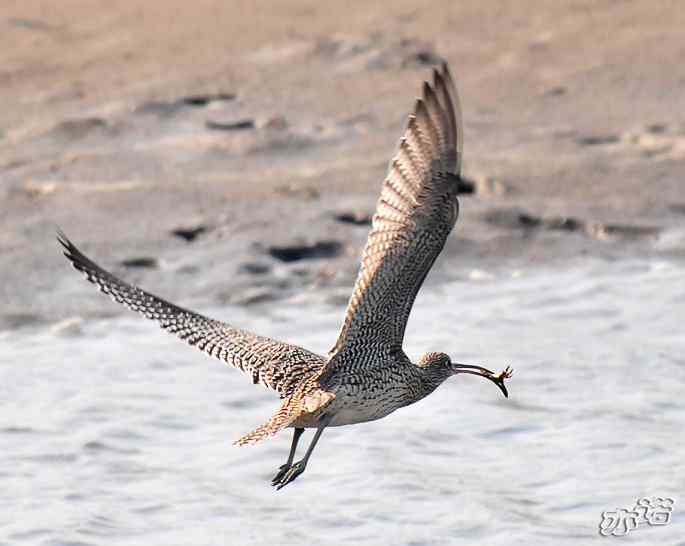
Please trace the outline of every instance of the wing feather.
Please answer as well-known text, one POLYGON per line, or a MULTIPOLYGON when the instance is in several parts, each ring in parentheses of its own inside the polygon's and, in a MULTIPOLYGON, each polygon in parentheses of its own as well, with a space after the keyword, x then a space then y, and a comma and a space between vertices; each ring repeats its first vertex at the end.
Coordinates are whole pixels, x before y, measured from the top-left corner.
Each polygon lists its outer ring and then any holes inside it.
POLYGON ((102 268, 83 254, 63 233, 58 233, 58 240, 64 248, 64 254, 76 269, 82 272, 88 280, 116 301, 158 323, 162 328, 204 352, 231 365, 247 374, 255 384, 259 383, 275 391, 283 398, 291 395, 303 379, 320 372, 326 362, 324 358, 302 348, 245 331, 178 306, 125 282, 102 268))
POLYGON ((413 113, 409 117, 406 129, 388 169, 362 258, 359 274, 336 342, 331 351, 330 369, 351 361, 341 355, 355 352, 359 347, 371 345, 389 351, 401 350, 406 324, 416 295, 458 218, 457 196, 462 150, 461 112, 457 93, 447 66, 443 65, 440 71, 434 70, 433 85, 424 82, 422 97, 416 101, 413 113))

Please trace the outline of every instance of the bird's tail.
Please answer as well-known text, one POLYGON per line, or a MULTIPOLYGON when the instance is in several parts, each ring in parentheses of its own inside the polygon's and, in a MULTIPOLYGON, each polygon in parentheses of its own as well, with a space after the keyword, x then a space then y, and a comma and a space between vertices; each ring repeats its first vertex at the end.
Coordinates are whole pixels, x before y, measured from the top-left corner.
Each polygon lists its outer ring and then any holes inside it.
POLYGON ((250 445, 275 435, 284 428, 290 425, 303 415, 312 414, 317 415, 321 413, 336 396, 332 393, 321 389, 315 384, 305 383, 296 393, 285 399, 282 405, 271 418, 271 419, 250 433, 236 441, 234 445, 250 445))
POLYGON ((273 436, 296 420, 300 411, 294 411, 292 400, 289 396, 272 417, 265 423, 261 425, 253 431, 234 442, 234 445, 250 445, 273 436))

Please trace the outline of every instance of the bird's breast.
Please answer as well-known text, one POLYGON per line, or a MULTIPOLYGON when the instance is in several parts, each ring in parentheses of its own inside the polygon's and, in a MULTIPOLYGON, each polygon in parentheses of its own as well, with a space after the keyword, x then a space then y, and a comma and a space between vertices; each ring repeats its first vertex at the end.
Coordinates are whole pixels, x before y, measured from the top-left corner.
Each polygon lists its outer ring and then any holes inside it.
POLYGON ((333 417, 329 426, 338 426, 376 420, 386 416, 396 410, 409 404, 413 401, 412 391, 404 378, 398 377, 391 381, 378 381, 374 376, 353 381, 343 381, 333 390, 335 398, 324 412, 333 417))

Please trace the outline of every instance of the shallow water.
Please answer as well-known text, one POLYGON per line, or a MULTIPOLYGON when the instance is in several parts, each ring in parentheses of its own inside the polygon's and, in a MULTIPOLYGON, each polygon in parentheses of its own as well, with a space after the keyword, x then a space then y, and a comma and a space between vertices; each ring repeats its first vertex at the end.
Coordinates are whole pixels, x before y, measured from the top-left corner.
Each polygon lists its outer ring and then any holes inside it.
MULTIPOLYGON (((279 402, 269 391, 252 386, 245 377, 179 342, 139 317, 94 321, 58 331, 47 328, 0 333, 0 439, 4 451, 0 463, 0 544, 63 545, 357 544, 448 545, 584 544, 615 539, 598 536, 601 511, 632 507, 639 496, 670 496, 678 498, 670 525, 638 528, 620 541, 631 544, 685 545, 685 401, 682 394, 685 381, 685 268, 681 262, 589 262, 566 269, 474 274, 471 279, 431 288, 420 295, 408 329, 407 351, 414 359, 425 350, 445 350, 458 361, 516 368, 507 401, 492 384, 469 377, 453 378, 425 400, 378 422, 326 431, 303 477, 276 494, 267 482, 288 454, 290 432, 252 447, 235 448, 230 443, 268 418, 279 402)), ((334 340, 342 309, 293 301, 273 308, 223 308, 204 311, 240 326, 324 352, 334 340)))

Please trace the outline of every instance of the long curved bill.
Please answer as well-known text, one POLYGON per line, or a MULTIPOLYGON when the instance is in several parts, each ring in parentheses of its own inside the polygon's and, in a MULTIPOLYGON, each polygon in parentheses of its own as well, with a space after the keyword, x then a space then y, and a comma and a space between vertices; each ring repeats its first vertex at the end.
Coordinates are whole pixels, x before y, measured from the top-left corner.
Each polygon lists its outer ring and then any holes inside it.
POLYGON ((504 396, 508 398, 508 392, 506 387, 504 381, 512 376, 513 370, 511 367, 507 366, 504 370, 497 374, 486 368, 479 366, 459 364, 455 364, 454 369, 455 373, 467 373, 483 377, 491 381, 496 384, 503 394, 504 396))

